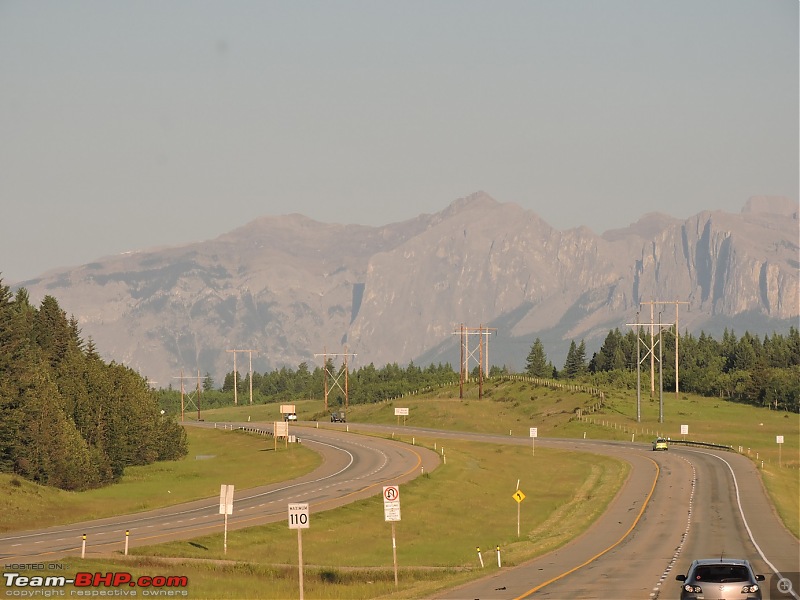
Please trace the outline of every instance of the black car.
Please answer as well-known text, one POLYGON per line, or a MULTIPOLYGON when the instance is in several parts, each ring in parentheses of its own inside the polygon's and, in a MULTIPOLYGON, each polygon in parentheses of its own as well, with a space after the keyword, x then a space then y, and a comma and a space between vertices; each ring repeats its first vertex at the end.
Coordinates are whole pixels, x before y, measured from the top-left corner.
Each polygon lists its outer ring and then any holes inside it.
POLYGON ((344 412, 335 412, 331 414, 331 422, 342 422, 342 423, 346 422, 346 416, 344 412))
POLYGON ((678 575, 675 579, 682 582, 680 599, 684 600, 705 599, 724 600, 734 599, 741 600, 762 600, 761 587, 758 582, 765 581, 764 575, 755 575, 748 560, 723 558, 693 560, 686 575, 678 575))

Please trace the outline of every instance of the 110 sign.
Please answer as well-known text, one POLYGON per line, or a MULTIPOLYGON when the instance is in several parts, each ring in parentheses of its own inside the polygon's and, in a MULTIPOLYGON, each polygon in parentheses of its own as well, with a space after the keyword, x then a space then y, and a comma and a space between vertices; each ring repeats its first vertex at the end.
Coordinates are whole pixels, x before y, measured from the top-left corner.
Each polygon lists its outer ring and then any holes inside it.
POLYGON ((309 528, 309 505, 306 503, 302 504, 288 504, 288 513, 289 529, 296 529, 309 528))

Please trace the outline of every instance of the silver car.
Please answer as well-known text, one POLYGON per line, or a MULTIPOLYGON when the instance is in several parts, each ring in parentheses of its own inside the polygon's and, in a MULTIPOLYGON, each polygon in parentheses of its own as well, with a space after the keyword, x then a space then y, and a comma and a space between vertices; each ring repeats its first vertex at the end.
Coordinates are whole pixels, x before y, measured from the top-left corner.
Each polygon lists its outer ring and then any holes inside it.
POLYGON ((704 599, 725 600, 762 600, 762 592, 759 583, 765 580, 764 575, 755 575, 748 560, 723 558, 693 560, 686 575, 678 575, 676 579, 682 582, 680 599, 685 600, 704 599))

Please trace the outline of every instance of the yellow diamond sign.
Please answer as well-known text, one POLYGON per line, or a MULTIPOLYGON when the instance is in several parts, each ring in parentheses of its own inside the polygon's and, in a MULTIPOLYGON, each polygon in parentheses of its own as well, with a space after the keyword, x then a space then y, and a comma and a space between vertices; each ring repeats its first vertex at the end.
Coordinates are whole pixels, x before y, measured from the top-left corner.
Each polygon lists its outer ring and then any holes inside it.
POLYGON ((526 496, 525 495, 521 490, 517 490, 513 496, 514 499, 519 503, 520 503, 524 500, 526 496))

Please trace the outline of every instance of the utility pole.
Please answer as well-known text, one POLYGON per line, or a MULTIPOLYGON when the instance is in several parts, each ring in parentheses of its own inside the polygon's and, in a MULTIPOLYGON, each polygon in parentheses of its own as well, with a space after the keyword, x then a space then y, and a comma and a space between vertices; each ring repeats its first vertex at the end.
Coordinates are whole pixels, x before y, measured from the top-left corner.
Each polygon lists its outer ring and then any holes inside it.
POLYGON ((348 370, 347 362, 349 357, 356 357, 358 354, 347 353, 347 347, 344 347, 345 352, 328 354, 325 348, 323 354, 314 354, 315 357, 323 356, 324 386, 324 408, 327 413, 328 409, 328 398, 329 392, 328 383, 328 376, 332 377, 333 386, 338 387, 344 395, 345 401, 345 412, 349 407, 348 370), (328 361, 328 357, 343 357, 343 366, 336 374, 329 372, 327 359, 328 361), (344 374, 344 388, 339 382, 344 374))
POLYGON ((238 387, 237 378, 236 355, 237 352, 245 352, 249 353, 249 379, 250 381, 249 388, 250 395, 249 400, 249 404, 253 405, 252 382, 252 356, 253 352, 257 352, 256 350, 246 349, 230 349, 225 351, 228 352, 233 353, 233 357, 234 361, 233 365, 234 383, 234 405, 238 405, 238 387))
MULTIPOLYGON (((653 321, 653 305, 657 305, 675 304, 675 391, 676 399, 679 395, 679 339, 680 335, 679 322, 679 305, 683 304, 688 306, 690 302, 673 300, 674 301, 659 301, 641 302, 640 305, 647 304, 651 305, 651 324, 653 321)), ((653 367, 651 362, 651 398, 653 389, 653 367)), ((651 328, 651 350, 652 344, 653 332, 651 328)))

